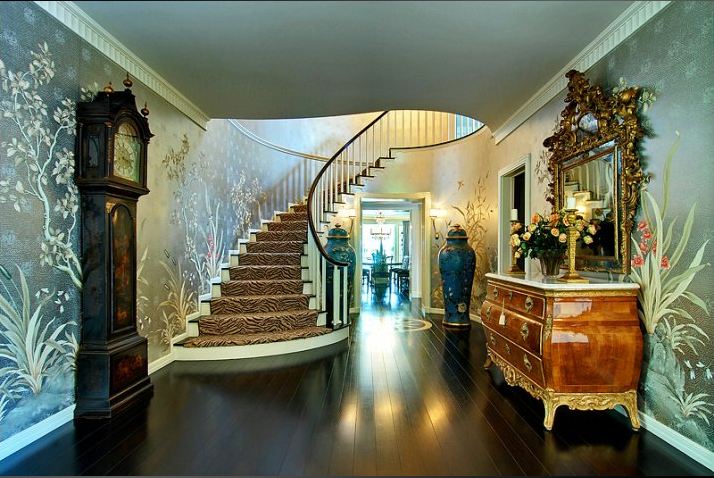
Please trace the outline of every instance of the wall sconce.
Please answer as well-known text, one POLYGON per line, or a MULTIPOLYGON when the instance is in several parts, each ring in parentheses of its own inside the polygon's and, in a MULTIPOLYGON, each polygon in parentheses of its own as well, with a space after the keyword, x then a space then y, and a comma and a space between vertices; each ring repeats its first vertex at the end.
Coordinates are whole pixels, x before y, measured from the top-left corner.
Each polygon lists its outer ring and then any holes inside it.
POLYGON ((429 210, 433 229, 434 233, 434 237, 437 242, 440 238, 440 234, 437 230, 435 224, 437 218, 445 216, 446 212, 442 209, 437 208, 433 208, 429 210))
POLYGON ((340 218, 349 218, 349 228, 348 233, 351 237, 351 235, 353 224, 353 220, 356 216, 356 211, 354 208, 348 209, 350 208, 345 208, 339 210, 336 216, 340 218))

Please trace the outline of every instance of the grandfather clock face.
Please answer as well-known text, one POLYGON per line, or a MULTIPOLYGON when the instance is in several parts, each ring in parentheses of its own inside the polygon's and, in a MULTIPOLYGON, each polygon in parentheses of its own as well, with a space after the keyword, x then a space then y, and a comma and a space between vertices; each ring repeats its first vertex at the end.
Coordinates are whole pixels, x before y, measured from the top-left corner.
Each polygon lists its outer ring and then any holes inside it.
POLYGON ((114 138, 114 161, 113 174, 118 177, 135 182, 139 182, 140 176, 140 169, 141 149, 143 145, 136 128, 131 122, 125 121, 120 124, 114 138))

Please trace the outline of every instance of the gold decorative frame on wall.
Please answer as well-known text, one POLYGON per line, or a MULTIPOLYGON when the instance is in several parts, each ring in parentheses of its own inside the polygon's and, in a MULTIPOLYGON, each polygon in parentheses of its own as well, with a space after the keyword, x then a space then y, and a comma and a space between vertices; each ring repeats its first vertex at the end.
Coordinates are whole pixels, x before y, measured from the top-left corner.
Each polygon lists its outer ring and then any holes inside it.
POLYGON ((613 207, 617 221, 614 248, 615 252, 609 264, 600 264, 603 260, 588 256, 576 256, 577 267, 582 270, 603 271, 628 274, 630 270, 630 237, 640 196, 640 185, 644 177, 637 151, 637 144, 644 134, 636 113, 639 88, 629 87, 609 97, 604 94, 600 86, 590 84, 582 72, 571 70, 565 75, 569 79, 566 106, 562 112, 559 129, 543 143, 549 152, 548 166, 552 181, 549 185, 552 194, 548 199, 556 212, 565 207, 564 172, 565 164, 582 164, 612 151, 615 173, 614 184, 613 207), (590 128, 594 123, 597 128, 590 128))

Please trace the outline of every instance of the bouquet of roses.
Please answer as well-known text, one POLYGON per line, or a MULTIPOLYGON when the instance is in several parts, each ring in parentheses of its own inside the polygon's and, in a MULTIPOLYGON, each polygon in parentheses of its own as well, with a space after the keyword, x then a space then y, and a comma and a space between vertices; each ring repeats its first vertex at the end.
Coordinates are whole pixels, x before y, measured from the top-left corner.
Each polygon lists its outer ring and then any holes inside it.
MULTIPOLYGON (((565 211, 552 213, 548 215, 534 214, 529 225, 525 228, 520 223, 516 223, 511 229, 510 245, 515 249, 514 255, 517 259, 523 256, 533 258, 539 258, 547 256, 564 256, 567 250, 567 238, 569 223, 565 211)), ((593 243, 593 236, 597 231, 597 227, 578 217, 575 221, 574 225, 579 234, 578 239, 589 245, 593 243)))

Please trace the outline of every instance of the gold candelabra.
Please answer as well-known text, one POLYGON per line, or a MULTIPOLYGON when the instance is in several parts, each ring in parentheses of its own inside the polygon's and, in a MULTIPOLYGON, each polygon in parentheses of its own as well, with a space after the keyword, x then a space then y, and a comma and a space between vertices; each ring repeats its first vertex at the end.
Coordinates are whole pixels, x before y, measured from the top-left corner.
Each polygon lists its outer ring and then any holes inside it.
POLYGON ((576 244, 579 233, 576 226, 577 216, 577 209, 565 209, 567 221, 569 225, 567 230, 568 262, 568 272, 558 279, 559 281, 573 283, 588 283, 589 280, 579 275, 575 269, 576 244))
MULTIPOLYGON (((518 247, 512 246, 512 251, 511 264, 510 269, 506 272, 510 275, 524 275, 525 273, 518 265, 516 254, 518 247)), ((516 227, 519 222, 516 220, 511 220, 511 235, 517 232, 516 227)))

